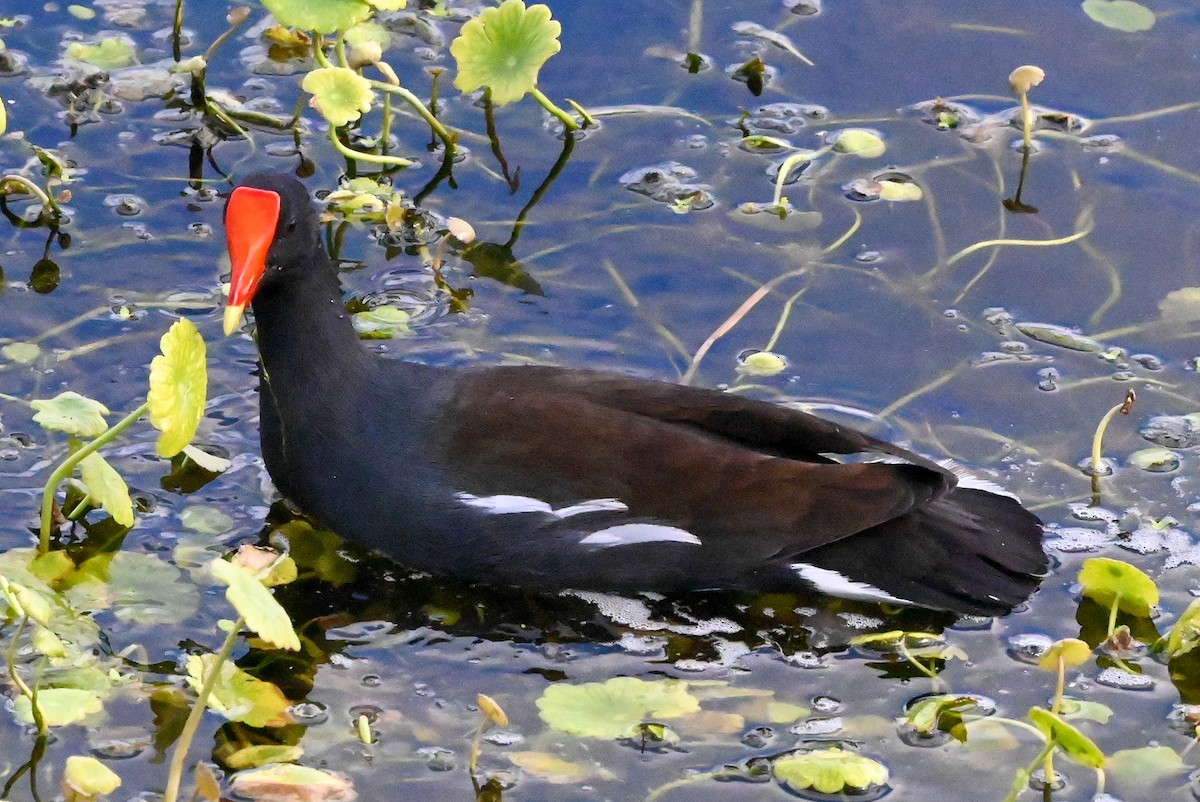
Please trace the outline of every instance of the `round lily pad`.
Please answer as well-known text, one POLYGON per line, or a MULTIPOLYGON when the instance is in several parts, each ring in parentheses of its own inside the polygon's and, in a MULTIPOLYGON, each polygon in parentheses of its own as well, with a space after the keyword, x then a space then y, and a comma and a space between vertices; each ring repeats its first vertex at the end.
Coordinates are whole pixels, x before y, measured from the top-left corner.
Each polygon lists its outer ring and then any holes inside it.
POLYGON ((340 127, 359 119, 362 114, 370 110, 374 99, 374 94, 369 81, 351 69, 342 67, 317 68, 306 75, 301 84, 302 88, 313 96, 313 105, 332 126, 340 127))
POLYGON ((551 9, 541 4, 526 7, 522 0, 506 0, 497 8, 487 8, 477 17, 464 24, 459 35, 450 46, 458 67, 454 85, 465 94, 486 86, 490 89, 492 102, 498 106, 515 102, 536 87, 538 73, 542 65, 560 50, 561 24, 551 19, 551 9))
POLYGON ((675 680, 648 681, 630 677, 616 677, 607 681, 574 685, 560 683, 549 686, 537 702, 540 717, 553 728, 580 736, 612 739, 629 737, 647 720, 679 717, 699 711, 699 701, 689 691, 686 683, 675 680))
POLYGON ((1122 611, 1142 617, 1149 615, 1151 608, 1159 603, 1159 592, 1154 582, 1148 575, 1129 563, 1108 558, 1096 557, 1085 561, 1079 573, 1078 580, 1083 587, 1082 594, 1107 607, 1115 601, 1122 611))
POLYGON ((790 788, 797 791, 808 789, 824 794, 840 794, 849 791, 861 791, 872 787, 886 785, 890 773, 882 763, 858 754, 840 749, 818 749, 808 752, 790 754, 773 762, 773 771, 776 778, 790 788))

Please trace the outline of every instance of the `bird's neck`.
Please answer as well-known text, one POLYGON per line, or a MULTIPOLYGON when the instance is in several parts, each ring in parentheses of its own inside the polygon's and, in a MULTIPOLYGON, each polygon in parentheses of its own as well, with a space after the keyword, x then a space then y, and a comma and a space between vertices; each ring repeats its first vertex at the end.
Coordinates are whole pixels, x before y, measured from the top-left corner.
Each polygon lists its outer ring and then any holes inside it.
MULTIPOLYGON (((259 352, 265 373, 277 395, 292 388, 300 394, 318 397, 335 398, 345 392, 347 384, 360 380, 369 373, 375 357, 363 348, 345 308, 335 271, 318 264, 315 269, 305 269, 283 281, 263 287, 252 303, 256 319, 259 352)), ((322 252, 315 258, 326 259, 322 252)))

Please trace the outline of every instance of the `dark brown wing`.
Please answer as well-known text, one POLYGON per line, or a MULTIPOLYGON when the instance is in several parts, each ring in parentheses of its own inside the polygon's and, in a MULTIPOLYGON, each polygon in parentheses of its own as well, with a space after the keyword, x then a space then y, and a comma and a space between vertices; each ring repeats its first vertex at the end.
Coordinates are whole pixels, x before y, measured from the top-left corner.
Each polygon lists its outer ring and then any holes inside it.
POLYGON ((954 482, 951 473, 898 447, 804 413, 720 392, 582 371, 524 368, 492 368, 461 374, 456 400, 446 412, 452 419, 444 464, 451 467, 462 490, 478 495, 522 495, 561 505, 602 498, 617 498, 629 507, 629 515, 664 522, 692 531, 726 553, 738 549, 746 560, 785 558, 841 539, 897 517, 947 492, 954 482), (837 464, 823 454, 853 454, 859 452, 888 455, 906 462, 837 464))

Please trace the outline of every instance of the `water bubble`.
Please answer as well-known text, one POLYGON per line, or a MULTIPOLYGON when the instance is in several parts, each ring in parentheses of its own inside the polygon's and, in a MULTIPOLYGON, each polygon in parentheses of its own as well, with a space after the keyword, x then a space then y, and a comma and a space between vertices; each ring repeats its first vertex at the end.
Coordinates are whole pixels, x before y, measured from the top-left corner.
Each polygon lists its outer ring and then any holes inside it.
POLYGON ((318 725, 328 721, 328 712, 323 704, 312 702, 302 702, 290 707, 289 711, 298 723, 308 726, 318 725))
POLYGON ((740 741, 745 745, 751 748, 757 749, 765 747, 775 736, 773 728, 765 726, 761 726, 752 729, 743 734, 740 741))
POLYGON ((828 695, 819 695, 812 698, 811 703, 812 707, 815 712, 830 714, 840 712, 844 709, 843 702, 838 698, 828 695))
POLYGON ((114 210, 117 215, 128 217, 136 216, 148 209, 148 202, 139 196, 125 193, 109 194, 104 199, 104 205, 114 210))
POLYGON ((1008 653, 1015 659, 1021 662, 1032 664, 1037 664, 1040 659, 1049 649, 1054 641, 1047 635, 1039 633, 1020 633, 1009 637, 1008 642, 1008 653))

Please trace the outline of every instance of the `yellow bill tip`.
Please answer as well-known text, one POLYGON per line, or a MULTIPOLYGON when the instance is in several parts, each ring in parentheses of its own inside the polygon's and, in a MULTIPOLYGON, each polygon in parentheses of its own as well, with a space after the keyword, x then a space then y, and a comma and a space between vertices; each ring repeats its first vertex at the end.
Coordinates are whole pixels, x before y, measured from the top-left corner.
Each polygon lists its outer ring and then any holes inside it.
POLYGON ((225 336, 231 335, 239 328, 244 311, 244 305, 237 305, 229 304, 224 311, 224 321, 223 325, 225 336))

